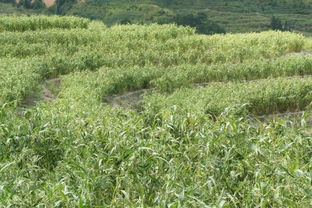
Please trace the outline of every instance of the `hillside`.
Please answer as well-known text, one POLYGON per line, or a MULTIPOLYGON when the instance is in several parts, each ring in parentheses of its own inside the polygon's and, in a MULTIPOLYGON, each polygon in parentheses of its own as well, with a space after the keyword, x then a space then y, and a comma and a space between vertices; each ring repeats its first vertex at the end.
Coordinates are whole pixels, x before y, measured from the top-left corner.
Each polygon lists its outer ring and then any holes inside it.
MULTIPOLYGON (((84 3, 77 4, 72 1, 64 1, 58 12, 64 15, 72 15, 101 20, 108 25, 112 25, 118 23, 160 23, 173 23, 177 21, 175 16, 179 15, 203 13, 208 17, 208 23, 212 22, 217 24, 227 32, 235 33, 240 32, 250 32, 263 31, 271 29, 271 20, 273 16, 278 18, 292 30, 299 31, 307 35, 312 35, 312 3, 308 0, 287 0, 289 1, 271 0, 254 1, 246 0, 191 0, 187 1, 183 0, 173 0, 169 1, 161 0, 151 0, 129 1, 123 0, 105 1, 89 0, 84 3)), ((55 5, 48 10, 40 9, 44 13, 52 13, 56 11, 55 5)))
POLYGON ((116 25, 109 28, 101 22, 76 17, 44 16, 7 16, 0 13, 0 207, 178 207, 310 207, 312 199, 311 193, 312 155, 312 119, 311 115, 312 91, 312 39, 293 32, 270 31, 259 33, 206 35, 196 34, 193 28, 173 25, 116 25))
MULTIPOLYGON (((57 0, 41 0, 41 1, 44 5, 44 6, 48 8, 54 6, 57 2, 57 0)), ((72 0, 78 3, 82 3, 86 1, 85 0, 72 0)), ((15 0, 16 3, 20 3, 22 1, 20 0, 15 0)), ((31 3, 33 3, 37 0, 30 0, 31 3)))
POLYGON ((205 13, 210 21, 214 21, 224 28, 228 32, 248 32, 261 31, 270 29, 270 22, 273 15, 279 18, 284 22, 287 22, 291 25, 292 29, 312 34, 312 14, 311 3, 304 4, 307 6, 294 6, 297 1, 290 1, 291 3, 276 4, 275 6, 271 6, 260 1, 242 1, 232 0, 228 1, 220 0, 176 1, 168 1, 169 3, 165 3, 155 0, 157 1, 138 1, 135 3, 128 3, 128 1, 111 1, 108 3, 98 3, 90 1, 85 5, 75 5, 65 12, 65 14, 77 15, 94 19, 102 19, 105 23, 110 25, 117 22, 126 21, 135 23, 154 22, 158 22, 163 23, 172 22, 173 17, 177 14, 184 14, 205 13))
POLYGON ((22 8, 21 7, 17 8, 17 7, 7 3, 4 3, 0 1, 0 14, 30 14, 34 14, 41 13, 41 11, 33 10, 22 8))

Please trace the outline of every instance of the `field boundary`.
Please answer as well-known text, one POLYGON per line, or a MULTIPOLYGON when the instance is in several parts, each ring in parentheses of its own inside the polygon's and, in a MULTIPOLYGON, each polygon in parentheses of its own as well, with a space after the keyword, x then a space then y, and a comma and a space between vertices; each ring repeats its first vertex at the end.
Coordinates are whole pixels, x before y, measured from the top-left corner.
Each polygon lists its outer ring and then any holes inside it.
MULTIPOLYGON (((121 94, 116 94, 104 97, 103 102, 108 104, 114 107, 119 107, 129 109, 136 109, 140 107, 140 103, 144 94, 149 93, 155 90, 157 88, 147 88, 145 89, 141 89, 133 91, 129 91, 121 94)), ((254 83, 263 81, 268 80, 286 79, 287 80, 295 79, 312 78, 312 75, 303 75, 301 76, 279 77, 262 79, 248 80, 243 80, 232 82, 234 81, 222 82, 213 82, 193 83, 192 82, 191 87, 197 88, 198 87, 206 87, 213 84, 219 84, 221 85, 229 83, 254 83)))

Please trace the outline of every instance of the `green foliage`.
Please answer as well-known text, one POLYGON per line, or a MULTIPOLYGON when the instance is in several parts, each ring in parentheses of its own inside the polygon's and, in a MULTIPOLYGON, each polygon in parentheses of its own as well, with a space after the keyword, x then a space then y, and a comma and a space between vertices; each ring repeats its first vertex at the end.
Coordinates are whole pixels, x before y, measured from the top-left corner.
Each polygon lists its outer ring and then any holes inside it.
POLYGON ((290 57, 277 58, 276 60, 254 60, 246 63, 236 64, 224 64, 209 66, 201 64, 199 65, 192 65, 188 64, 170 68, 167 73, 152 81, 153 86, 158 90, 164 92, 171 92, 180 87, 192 87, 193 83, 225 82, 233 81, 232 82, 249 81, 261 79, 280 77, 288 77, 295 76, 312 75, 312 60, 310 56, 296 56, 290 57))
POLYGON ((0 2, 7 3, 15 4, 14 3, 16 2, 13 0, 0 0, 0 2))
POLYGON ((57 4, 47 9, 38 9, 40 0, 36 0, 36 4, 31 4, 27 7, 37 9, 12 9, 6 8, 0 9, 0 12, 29 13, 36 13, 70 15, 78 16, 88 18, 92 20, 100 20, 104 22, 108 25, 133 23, 138 24, 145 24, 156 23, 163 24, 175 22, 176 17, 183 16, 187 16, 192 19, 197 19, 199 14, 203 14, 207 16, 208 20, 196 25, 199 32, 204 34, 230 32, 230 33, 245 32, 255 32, 264 31, 269 29, 292 30, 303 32, 306 34, 312 34, 311 26, 312 22, 310 17, 312 1, 308 0, 267 0, 263 1, 239 0, 187 0, 138 0, 134 1, 118 0, 111 1, 103 0, 88 0, 87 2, 78 4, 73 0, 63 0, 57 1, 57 4), (272 15, 273 17, 283 20, 282 27, 271 26, 272 15), (194 15, 192 17, 186 14, 194 15))
POLYGON ((40 16, 26 17, 28 16, 19 17, 17 21, 16 16, 0 16, 0 31, 16 31, 21 32, 29 30, 39 30, 55 28, 67 29, 76 28, 87 28, 90 21, 82 18, 66 17, 48 16, 50 17, 44 16, 40 16))
POLYGON ((18 6, 21 6, 27 9, 31 8, 31 0, 21 0, 18 4, 18 6))
POLYGON ((271 20, 271 29, 276 30, 285 31, 289 31, 291 30, 290 26, 288 22, 282 23, 282 21, 278 18, 273 16, 271 20))
MULTIPOLYGON (((1 16, 0 23, 0 207, 310 207, 312 199, 311 192, 311 142, 310 111, 312 99, 312 59, 306 50, 311 48, 311 40, 297 33, 276 31, 258 33, 205 35, 196 34, 193 28, 174 25, 116 25, 109 28, 102 23, 74 17, 14 16, 1 16), (143 96, 135 109, 114 105, 114 97, 121 97, 129 102, 136 102, 131 96, 143 88, 148 93, 143 96), (39 100, 31 106, 24 105, 35 92, 40 98, 45 96, 47 81, 55 94, 55 100, 39 100), (306 112, 297 116, 283 118, 272 115, 262 122, 258 116, 277 112, 284 113, 298 110, 306 112)), ((176 1, 162 4, 175 5, 176 1)))
POLYGON ((213 22, 209 22, 205 13, 200 13, 196 14, 179 14, 174 18, 174 22, 180 25, 188 26, 196 28, 199 33, 205 34, 224 33, 225 33, 225 30, 217 24, 213 22))
POLYGON ((230 83, 226 84, 214 83, 205 88, 180 90, 167 97, 159 94, 152 95, 152 97, 145 100, 146 104, 148 108, 156 110, 155 115, 159 112, 163 113, 172 109, 177 109, 180 111, 174 113, 186 112, 194 114, 209 114, 213 116, 218 116, 227 108, 235 107, 237 105, 247 104, 246 107, 248 111, 253 114, 260 115, 291 111, 297 111, 302 110, 312 102, 311 92, 312 88, 312 78, 307 78, 303 79, 299 78, 294 78, 292 79, 285 79, 263 80, 247 83, 230 83), (193 101, 196 100, 196 105, 193 101))
POLYGON ((32 3, 31 8, 38 10, 39 9, 43 9, 44 7, 44 5, 41 0, 36 0, 32 3))

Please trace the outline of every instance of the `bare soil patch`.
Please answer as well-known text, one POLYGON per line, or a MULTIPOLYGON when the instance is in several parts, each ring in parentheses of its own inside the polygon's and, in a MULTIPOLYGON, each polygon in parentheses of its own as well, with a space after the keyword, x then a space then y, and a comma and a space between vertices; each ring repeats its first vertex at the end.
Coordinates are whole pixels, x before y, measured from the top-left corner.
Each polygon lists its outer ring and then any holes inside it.
POLYGON ((56 79, 52 79, 45 81, 45 83, 43 85, 42 97, 43 97, 44 102, 50 102, 56 99, 57 95, 58 95, 61 83, 61 80, 58 78, 54 78, 56 79))
MULTIPOLYGON (((298 120, 298 118, 303 118, 305 114, 308 114, 308 111, 294 111, 292 112, 276 113, 272 114, 257 116, 255 118, 260 121, 263 122, 265 122, 273 120, 278 118, 279 119, 283 119, 287 118, 290 122, 293 121, 298 120)), ((312 119, 311 115, 308 115, 305 120, 306 123, 310 125, 312 125, 312 119)), ((310 112, 309 114, 311 114, 310 112)))
POLYGON ((312 50, 302 50, 304 51, 297 52, 287 53, 287 55, 295 55, 299 56, 308 55, 312 55, 312 50))
POLYGON ((125 93, 125 94, 116 95, 105 97, 104 102, 113 106, 114 107, 119 107, 129 109, 139 109, 141 106, 141 101, 144 95, 144 94, 148 93, 152 91, 152 89, 142 89, 140 90, 134 91, 125 93))
POLYGON ((58 77, 54 79, 47 80, 42 84, 41 88, 34 90, 32 93, 28 94, 18 108, 18 114, 23 114, 23 112, 27 109, 34 107, 39 104, 42 103, 47 103, 52 101, 57 98, 57 94, 58 90, 60 87, 61 81, 58 77))
POLYGON ((287 125, 293 125, 303 130, 303 134, 307 136, 312 136, 312 116, 311 111, 299 111, 295 112, 289 112, 274 114, 259 116, 253 117, 252 119, 252 123, 256 125, 261 125, 264 123, 269 123, 277 119, 281 119, 285 121, 287 125))

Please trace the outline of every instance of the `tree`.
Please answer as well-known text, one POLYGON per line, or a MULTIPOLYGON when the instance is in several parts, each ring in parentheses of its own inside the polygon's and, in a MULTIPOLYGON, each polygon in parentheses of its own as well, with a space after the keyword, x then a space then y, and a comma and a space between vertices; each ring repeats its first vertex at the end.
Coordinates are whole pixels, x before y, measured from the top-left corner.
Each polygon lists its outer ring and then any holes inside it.
POLYGON ((208 18, 206 14, 201 12, 200 13, 192 14, 179 14, 174 17, 174 22, 179 25, 188 26, 196 28, 198 33, 205 34, 224 33, 225 33, 225 31, 221 26, 214 22, 208 20, 208 18))
POLYGON ((76 1, 74 0, 56 0, 56 11, 55 9, 56 14, 65 14, 65 11, 71 8, 72 6, 76 1))
POLYGON ((6 3, 10 3, 15 4, 17 2, 14 0, 0 0, 0 2, 6 3))
POLYGON ((42 2, 41 0, 36 0, 32 3, 31 7, 34 9, 40 9, 45 8, 45 6, 42 2))
POLYGON ((283 23, 281 19, 278 18, 273 16, 271 19, 271 29, 275 30, 286 31, 290 31, 291 29, 291 24, 287 21, 286 21, 283 23))
POLYGON ((283 30, 283 26, 282 21, 278 18, 274 16, 271 18, 271 29, 276 30, 283 30))
POLYGON ((30 9, 32 5, 31 0, 21 0, 18 4, 18 6, 21 6, 27 9, 30 9))
POLYGON ((120 24, 124 24, 123 25, 127 24, 131 24, 131 20, 130 19, 126 17, 127 18, 123 18, 125 19, 120 20, 120 24))
POLYGON ((20 6, 27 9, 41 9, 45 7, 43 3, 42 4, 42 0, 33 0, 35 1, 29 0, 22 0, 17 4, 18 8, 20 6))

